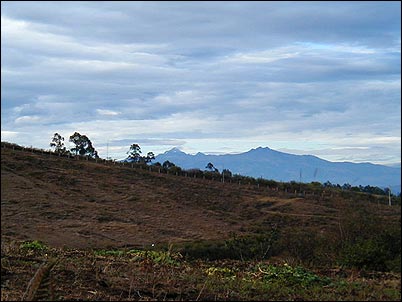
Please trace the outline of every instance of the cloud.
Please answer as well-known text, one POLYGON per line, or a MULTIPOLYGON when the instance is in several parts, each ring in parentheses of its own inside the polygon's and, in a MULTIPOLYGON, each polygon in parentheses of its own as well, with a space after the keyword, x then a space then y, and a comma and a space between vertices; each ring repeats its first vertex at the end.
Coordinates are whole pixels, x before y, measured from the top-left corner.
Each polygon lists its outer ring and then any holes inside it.
POLYGON ((23 124, 39 122, 40 118, 39 116, 20 116, 22 117, 18 117, 15 121, 16 124, 20 124, 23 123, 23 124))
POLYGON ((208 152, 245 151, 258 145, 315 152, 317 144, 325 145, 326 156, 344 158, 350 154, 357 162, 359 154, 344 146, 368 148, 360 156, 379 162, 380 153, 366 151, 382 146, 384 161, 400 158, 400 50, 400 2, 350 2, 346 3, 294 2, 191 2, 187 3, 165 2, 24 2, 2 2, 2 36, 1 99, 2 131, 19 133, 14 138, 19 142, 30 145, 47 146, 54 131, 69 135, 78 130, 90 136, 94 143, 103 148, 108 140, 117 144, 115 152, 125 153, 122 143, 132 138, 158 150, 178 144, 184 150, 208 152))
POLYGON ((12 131, 5 131, 1 130, 1 137, 2 141, 6 141, 10 142, 12 140, 18 137, 19 133, 20 132, 12 131))
POLYGON ((101 109, 96 109, 96 111, 99 115, 112 116, 116 116, 120 114, 120 112, 112 111, 113 110, 101 109))

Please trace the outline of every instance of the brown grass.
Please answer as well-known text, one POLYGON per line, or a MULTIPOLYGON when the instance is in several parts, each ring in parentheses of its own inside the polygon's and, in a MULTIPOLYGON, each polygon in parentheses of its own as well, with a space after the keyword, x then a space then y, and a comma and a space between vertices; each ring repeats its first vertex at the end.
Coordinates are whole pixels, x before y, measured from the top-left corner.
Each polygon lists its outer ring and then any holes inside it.
MULTIPOLYGON (((211 265, 207 264, 184 265, 180 267, 158 266, 146 262, 134 262, 129 259, 103 258, 90 253, 92 249, 148 248, 155 243, 156 247, 170 243, 178 244, 203 240, 225 240, 237 236, 263 233, 275 226, 281 231, 282 244, 286 243, 286 239, 308 240, 297 235, 327 236, 335 245, 351 230, 343 230, 345 217, 350 217, 354 210, 360 208, 389 224, 400 223, 400 206, 391 206, 346 199, 338 195, 311 195, 302 197, 250 186, 162 174, 119 165, 98 163, 10 149, 1 149, 1 217, 2 263, 2 300, 20 300, 39 264, 53 256, 63 256, 65 261, 55 266, 58 292, 62 299, 81 300, 195 300, 226 299, 212 291, 213 284, 208 283, 197 265, 211 265), (19 249, 19 243, 28 240, 40 240, 56 251, 38 254, 24 254, 19 249)), ((277 253, 271 261, 300 263, 298 258, 286 252, 277 253)), ((380 278, 397 289, 400 275, 390 281, 384 277, 380 278)), ((238 292, 232 299, 245 297, 238 292)), ((380 288, 381 283, 372 281, 380 288)))

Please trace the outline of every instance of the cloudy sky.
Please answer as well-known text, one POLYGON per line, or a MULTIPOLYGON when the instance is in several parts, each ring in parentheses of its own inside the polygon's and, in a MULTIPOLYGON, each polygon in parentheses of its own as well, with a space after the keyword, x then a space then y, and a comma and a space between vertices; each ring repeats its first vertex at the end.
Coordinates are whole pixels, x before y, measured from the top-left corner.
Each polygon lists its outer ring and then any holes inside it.
POLYGON ((58 132, 66 139, 76 131, 88 135, 101 157, 123 158, 132 143, 139 143, 144 153, 151 151, 157 154, 175 147, 189 153, 237 153, 261 146, 297 154, 312 154, 328 160, 388 164, 401 162, 401 2, 373 2, 188 2, 19 2, 1 1, 1 140, 48 149, 53 133, 58 132))

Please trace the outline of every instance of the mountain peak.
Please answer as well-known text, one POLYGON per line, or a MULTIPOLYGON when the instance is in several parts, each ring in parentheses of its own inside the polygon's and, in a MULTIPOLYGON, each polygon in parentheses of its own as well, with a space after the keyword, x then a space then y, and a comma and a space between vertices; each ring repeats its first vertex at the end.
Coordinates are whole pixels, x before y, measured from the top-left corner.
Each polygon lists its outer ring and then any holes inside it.
POLYGON ((268 147, 262 147, 260 146, 254 149, 249 150, 247 153, 250 152, 263 152, 272 150, 268 147))
MULTIPOLYGON (((162 162, 169 160, 184 169, 194 169, 192 168, 204 169, 208 162, 212 162, 215 166, 230 169, 233 173, 247 176, 284 181, 299 181, 302 170, 303 182, 307 182, 318 181, 323 183, 327 181, 340 184, 349 183, 353 185, 365 185, 386 186, 400 183, 400 168, 395 168, 378 165, 359 164, 351 163, 331 162, 312 155, 299 155, 277 151, 268 147, 259 146, 243 153, 235 154, 212 155, 199 152, 193 155, 185 153, 177 148, 174 148, 157 157, 156 160, 162 162)), ((394 190, 400 192, 400 187, 394 190)))
POLYGON ((177 147, 175 147, 165 152, 165 154, 184 154, 186 153, 182 151, 177 147))

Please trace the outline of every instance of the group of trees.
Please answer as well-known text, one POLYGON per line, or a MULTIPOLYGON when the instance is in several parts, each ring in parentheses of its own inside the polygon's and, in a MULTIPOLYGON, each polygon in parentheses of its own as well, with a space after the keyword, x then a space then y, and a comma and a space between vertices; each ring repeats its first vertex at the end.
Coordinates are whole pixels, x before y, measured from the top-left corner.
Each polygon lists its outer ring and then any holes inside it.
POLYGON ((55 133, 49 146, 54 148, 54 152, 61 154, 71 154, 83 156, 88 156, 94 158, 99 158, 98 153, 93 146, 91 141, 86 135, 82 135, 76 132, 69 137, 69 141, 75 145, 68 151, 64 144, 64 137, 57 133, 55 133))
POLYGON ((146 156, 141 156, 142 151, 141 150, 140 146, 137 144, 132 144, 130 147, 129 151, 127 152, 128 156, 128 158, 131 162, 138 163, 144 163, 146 164, 151 162, 155 157, 153 152, 148 152, 146 156))
MULTIPOLYGON (((50 147, 54 148, 54 152, 61 154, 71 154, 83 156, 88 156, 94 158, 99 158, 98 152, 95 149, 90 139, 85 135, 76 132, 69 137, 69 141, 75 145, 69 150, 64 146, 64 138, 59 133, 55 133, 50 144, 50 147)), ((142 151, 138 144, 132 144, 128 152, 128 158, 131 162, 138 163, 150 163, 155 157, 153 152, 148 152, 146 156, 141 156, 142 151)))
MULTIPOLYGON (((310 191, 320 191, 325 188, 333 188, 345 191, 359 192, 380 195, 388 195, 390 189, 386 188, 384 189, 374 186, 352 186, 346 183, 345 185, 333 184, 328 181, 322 184, 314 181, 310 184, 301 184, 294 181, 287 183, 279 183, 273 180, 260 179, 236 174, 234 176, 231 171, 227 169, 223 169, 221 173, 211 162, 207 164, 204 171, 197 169, 184 170, 170 161, 166 161, 162 164, 158 162, 151 165, 171 173, 179 175, 183 174, 198 177, 202 177, 210 179, 219 179, 265 186, 285 190, 290 192, 303 190, 310 191)), ((64 139, 60 134, 55 133, 49 146, 54 147, 54 152, 61 154, 72 154, 82 156, 88 156, 94 158, 99 158, 98 153, 95 149, 90 139, 85 135, 76 132, 69 137, 69 141, 75 145, 68 151, 64 144, 64 139)), ((127 152, 129 161, 133 163, 147 165, 151 163, 156 157, 153 152, 148 152, 146 156, 142 156, 141 147, 137 144, 132 144, 127 152)))
POLYGON ((328 181, 323 184, 324 187, 329 188, 335 188, 340 189, 346 191, 360 192, 378 195, 388 195, 389 193, 389 188, 385 188, 383 189, 379 187, 375 186, 369 186, 371 185, 363 186, 361 185, 357 186, 353 186, 348 183, 343 184, 342 186, 338 184, 332 184, 332 183, 328 181))

